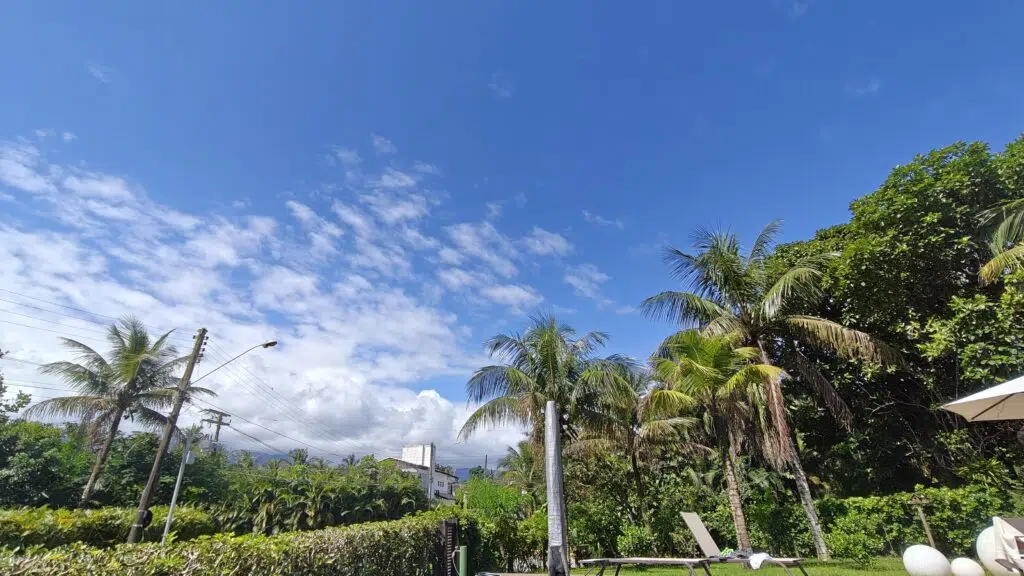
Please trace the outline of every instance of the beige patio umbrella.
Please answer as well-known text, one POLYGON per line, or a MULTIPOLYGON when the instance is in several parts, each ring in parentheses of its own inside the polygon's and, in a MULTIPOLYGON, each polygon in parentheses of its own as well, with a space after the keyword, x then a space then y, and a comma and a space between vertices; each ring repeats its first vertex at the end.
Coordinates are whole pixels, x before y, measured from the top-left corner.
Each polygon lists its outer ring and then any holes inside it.
POLYGON ((943 409, 956 413, 964 417, 969 421, 990 421, 1024 419, 1024 375, 1004 383, 994 386, 971 395, 943 405, 943 409))

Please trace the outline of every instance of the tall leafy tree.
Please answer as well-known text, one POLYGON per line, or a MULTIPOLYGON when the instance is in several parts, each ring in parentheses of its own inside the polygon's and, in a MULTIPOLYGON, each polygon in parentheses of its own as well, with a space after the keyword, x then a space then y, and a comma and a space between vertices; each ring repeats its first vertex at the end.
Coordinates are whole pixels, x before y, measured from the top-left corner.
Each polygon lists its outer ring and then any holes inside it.
POLYGON ((601 332, 589 332, 577 337, 575 330, 550 316, 532 318, 532 323, 525 333, 495 336, 485 344, 489 354, 501 363, 479 368, 467 383, 468 401, 483 403, 465 422, 458 436, 464 440, 484 425, 521 424, 529 427, 531 441, 540 445, 543 438, 544 410, 547 400, 554 400, 562 413, 570 436, 575 434, 586 407, 595 401, 597 391, 584 383, 593 373, 611 370, 629 360, 618 356, 599 358, 594 355, 597 349, 606 343, 608 336, 601 332))
MULTIPOLYGON (((809 254, 781 272, 770 270, 769 263, 781 222, 773 221, 762 229, 747 252, 743 253, 737 235, 728 232, 699 229, 693 235, 694 253, 668 247, 665 256, 673 277, 684 283, 686 290, 662 292, 642 302, 642 310, 649 317, 671 319, 686 327, 698 326, 708 335, 734 334, 742 346, 757 349, 761 364, 773 364, 776 360, 792 374, 813 387, 842 426, 851 430, 853 414, 831 384, 801 350, 808 348, 825 349, 844 358, 890 363, 899 362, 899 354, 868 334, 827 319, 798 313, 821 297, 819 283, 825 264, 836 255, 829 253, 809 254)), ((828 559, 829 555, 810 491, 789 424, 780 376, 765 383, 765 397, 772 424, 763 436, 762 449, 776 466, 788 468, 793 474, 810 526, 819 559, 828 559)))
POLYGON ((106 330, 110 349, 106 357, 87 345, 75 340, 62 338, 63 345, 75 355, 73 360, 50 363, 39 369, 44 374, 57 376, 76 391, 76 395, 48 399, 31 406, 25 414, 34 417, 68 417, 79 418, 93 437, 102 435, 103 439, 93 467, 82 493, 81 501, 86 502, 94 490, 122 420, 132 419, 146 426, 161 426, 166 418, 158 411, 169 404, 171 397, 169 386, 173 373, 184 360, 168 342, 169 332, 155 339, 151 338, 142 322, 133 316, 125 316, 106 330))
POLYGON ((596 403, 588 408, 582 436, 574 445, 575 450, 621 453, 629 462, 632 480, 636 494, 640 520, 650 530, 651 520, 647 504, 647 487, 643 475, 642 464, 651 456, 653 447, 679 437, 679 432, 694 420, 672 411, 658 410, 658 400, 663 388, 652 380, 649 371, 626 364, 618 364, 609 370, 589 373, 586 377, 588 386, 598 391, 596 403))
POLYGON ((994 282, 1005 273, 1024 269, 1024 209, 1024 198, 1017 198, 1002 203, 997 206, 982 213, 983 221, 996 223, 990 242, 990 248, 993 254, 991 259, 982 266, 979 272, 979 278, 982 284, 989 284, 994 282))
POLYGON ((674 407, 693 407, 700 420, 703 435, 714 449, 723 465, 729 503, 736 531, 738 547, 742 550, 751 550, 751 544, 746 518, 743 511, 737 469, 737 456, 754 423, 763 428, 766 423, 765 396, 766 383, 779 380, 785 373, 779 368, 765 363, 754 363, 761 355, 756 347, 736 346, 737 338, 734 333, 723 335, 705 335, 696 330, 686 330, 668 338, 652 359, 653 371, 657 378, 668 385, 668 389, 660 391, 652 397, 655 406, 674 407))

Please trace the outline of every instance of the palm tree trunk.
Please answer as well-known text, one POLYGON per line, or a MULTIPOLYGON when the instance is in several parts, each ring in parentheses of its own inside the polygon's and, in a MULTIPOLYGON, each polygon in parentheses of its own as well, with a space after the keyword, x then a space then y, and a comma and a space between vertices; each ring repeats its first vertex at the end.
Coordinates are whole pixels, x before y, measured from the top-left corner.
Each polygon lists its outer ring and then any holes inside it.
POLYGON ((727 487, 728 498, 736 533, 738 550, 752 550, 746 519, 742 507, 742 503, 733 458, 731 452, 722 454, 724 464, 727 487))
POLYGON ((790 467, 793 473, 800 499, 805 511, 815 545, 817 558, 822 561, 830 561, 830 554, 826 545, 823 532, 809 487, 808 481, 797 453, 796 448, 791 436, 787 436, 793 456, 790 462, 790 467))
POLYGON ((106 437, 97 456, 96 461, 91 472, 83 491, 80 502, 82 504, 86 503, 92 493, 99 476, 106 461, 113 441, 116 437, 120 422, 124 412, 123 407, 115 412, 106 437))
POLYGON ((647 507, 646 494, 642 476, 639 467, 636 451, 634 446, 630 446, 630 454, 631 466, 639 503, 639 511, 641 516, 641 520, 649 534, 653 536, 651 520, 647 507))
MULTIPOLYGON (((793 473, 799 497, 804 508, 815 545, 817 558, 822 561, 830 561, 830 554, 826 545, 822 528, 818 517, 805 472, 804 472, 788 421, 780 380, 772 379, 766 384, 768 404, 775 427, 778 455, 786 464, 793 473)), ((762 363, 772 365, 763 345, 758 339, 757 343, 762 363)))

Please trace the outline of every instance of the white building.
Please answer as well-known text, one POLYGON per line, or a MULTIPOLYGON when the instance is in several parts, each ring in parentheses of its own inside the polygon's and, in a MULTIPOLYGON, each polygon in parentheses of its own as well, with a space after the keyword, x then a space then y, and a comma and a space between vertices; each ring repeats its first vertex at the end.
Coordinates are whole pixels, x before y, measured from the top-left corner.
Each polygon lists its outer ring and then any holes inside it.
POLYGON ((454 491, 458 478, 451 474, 438 470, 436 462, 436 451, 433 444, 425 444, 416 446, 404 447, 400 459, 390 458, 386 459, 393 462, 404 472, 415 474, 419 477, 429 499, 447 502, 454 502, 455 496, 454 491))

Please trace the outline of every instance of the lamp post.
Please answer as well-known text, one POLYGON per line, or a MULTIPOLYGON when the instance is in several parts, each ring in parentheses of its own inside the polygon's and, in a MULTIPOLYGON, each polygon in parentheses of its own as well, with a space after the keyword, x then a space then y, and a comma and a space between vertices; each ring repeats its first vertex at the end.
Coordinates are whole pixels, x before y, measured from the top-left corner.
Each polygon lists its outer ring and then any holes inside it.
POLYGON ((277 345, 277 341, 270 341, 251 347, 192 382, 191 377, 195 365, 205 346, 207 332, 205 328, 201 328, 196 336, 196 341, 190 358, 175 394, 172 408, 167 420, 148 480, 141 495, 135 521, 132 525, 127 539, 127 543, 136 543, 141 539, 145 524, 144 520, 147 515, 153 492, 159 479, 160 467, 164 453, 166 452, 185 398, 185 393, 190 386, 257 348, 269 348, 277 345))

